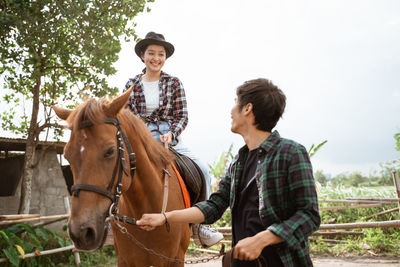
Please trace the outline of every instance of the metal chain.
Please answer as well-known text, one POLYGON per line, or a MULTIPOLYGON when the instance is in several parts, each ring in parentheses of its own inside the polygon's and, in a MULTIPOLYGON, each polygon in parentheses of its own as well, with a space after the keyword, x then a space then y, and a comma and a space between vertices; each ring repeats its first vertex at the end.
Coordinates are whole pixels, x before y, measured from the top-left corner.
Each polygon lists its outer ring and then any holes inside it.
POLYGON ((114 222, 118 227, 120 231, 122 234, 126 234, 135 244, 150 254, 158 257, 166 261, 176 263, 193 264, 204 263, 208 262, 212 260, 218 259, 225 254, 224 251, 224 246, 223 244, 219 254, 214 256, 204 258, 196 260, 183 260, 170 258, 158 253, 155 251, 146 247, 131 234, 127 231, 126 227, 122 226, 118 222, 115 218, 113 218, 114 222))

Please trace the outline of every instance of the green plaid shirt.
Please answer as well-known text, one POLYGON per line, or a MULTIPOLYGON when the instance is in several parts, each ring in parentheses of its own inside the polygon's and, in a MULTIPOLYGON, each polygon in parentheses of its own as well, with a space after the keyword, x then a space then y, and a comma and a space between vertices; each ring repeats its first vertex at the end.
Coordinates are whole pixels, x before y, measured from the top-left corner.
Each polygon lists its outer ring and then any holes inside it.
MULTIPOLYGON (((311 163, 306 149, 301 145, 291 140, 281 138, 278 132, 274 131, 259 147, 258 152, 261 156, 256 169, 256 181, 259 194, 259 215, 264 226, 278 236, 282 238, 285 242, 275 245, 284 266, 313 266, 309 253, 308 236, 318 229, 320 222, 320 217, 318 209, 318 203, 311 163)), ((248 147, 243 146, 228 169, 225 177, 220 181, 218 190, 210 196, 209 200, 195 204, 205 215, 205 224, 211 224, 218 220, 229 206, 233 209, 235 202, 235 197, 248 153, 248 147)))

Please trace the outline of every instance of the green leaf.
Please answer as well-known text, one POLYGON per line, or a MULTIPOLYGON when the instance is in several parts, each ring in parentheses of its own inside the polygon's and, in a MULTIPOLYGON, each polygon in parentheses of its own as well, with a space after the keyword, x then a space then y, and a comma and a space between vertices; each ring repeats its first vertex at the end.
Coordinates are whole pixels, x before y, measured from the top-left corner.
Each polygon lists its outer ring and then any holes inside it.
POLYGON ((14 266, 18 266, 19 264, 19 258, 16 249, 11 246, 10 246, 5 249, 2 250, 7 258, 9 259, 10 263, 14 266))
POLYGON ((53 237, 57 240, 59 245, 62 246, 63 246, 67 245, 65 240, 62 238, 56 233, 52 231, 50 232, 53 237))
POLYGON ((35 229, 36 234, 37 236, 42 238, 45 243, 47 243, 50 237, 51 233, 51 231, 47 229, 42 227, 39 227, 35 229))
POLYGON ((29 233, 36 236, 36 234, 34 228, 33 229, 30 225, 23 223, 19 223, 15 224, 17 225, 24 229, 29 233))
POLYGON ((326 140, 322 142, 316 146, 315 147, 313 143, 311 147, 309 150, 309 155, 310 157, 314 156, 317 151, 325 144, 327 143, 327 140, 326 140))
POLYGON ((28 233, 29 237, 35 246, 41 251, 43 250, 43 248, 39 240, 36 235, 37 234, 28 233))
POLYGON ((9 241, 9 239, 5 232, 1 230, 0 231, 1 236, 2 235, 5 240, 9 241))

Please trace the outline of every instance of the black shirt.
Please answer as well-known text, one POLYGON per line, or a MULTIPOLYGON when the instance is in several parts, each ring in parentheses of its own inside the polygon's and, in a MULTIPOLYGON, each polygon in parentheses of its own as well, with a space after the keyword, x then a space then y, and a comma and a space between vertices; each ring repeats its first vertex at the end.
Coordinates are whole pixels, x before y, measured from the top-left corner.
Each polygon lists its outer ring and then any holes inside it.
MULTIPOLYGON (((255 179, 256 175, 257 163, 259 155, 258 149, 249 151, 247 156, 242 175, 239 182, 236 201, 232 213, 232 223, 233 243, 233 247, 242 239, 253 236, 258 233, 265 230, 266 228, 262 223, 259 214, 259 198, 256 180, 255 179)), ((268 246, 263 249, 261 255, 268 261, 268 266, 279 267, 283 265, 274 247, 268 246)), ((232 267, 252 267, 257 266, 255 261, 242 261, 233 259, 232 267)))

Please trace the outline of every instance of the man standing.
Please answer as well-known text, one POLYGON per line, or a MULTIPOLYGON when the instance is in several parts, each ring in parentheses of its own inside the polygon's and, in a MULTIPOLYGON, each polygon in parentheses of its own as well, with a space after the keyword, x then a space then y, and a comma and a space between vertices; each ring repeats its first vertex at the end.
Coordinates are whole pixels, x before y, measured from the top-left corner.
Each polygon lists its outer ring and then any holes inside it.
POLYGON ((269 266, 313 266, 309 253, 308 236, 318 229, 320 222, 317 197, 310 159, 306 150, 303 146, 291 140, 282 138, 277 131, 272 131, 283 113, 286 105, 286 97, 279 88, 266 79, 249 80, 237 88, 237 97, 235 105, 231 112, 232 121, 231 130, 243 137, 246 145, 242 147, 229 168, 225 177, 220 181, 218 190, 206 201, 198 203, 188 209, 172 211, 162 214, 144 214, 137 224, 147 231, 166 223, 205 223, 210 224, 218 220, 229 206, 232 212, 233 252, 233 267, 255 266, 253 261, 262 256, 269 266))

